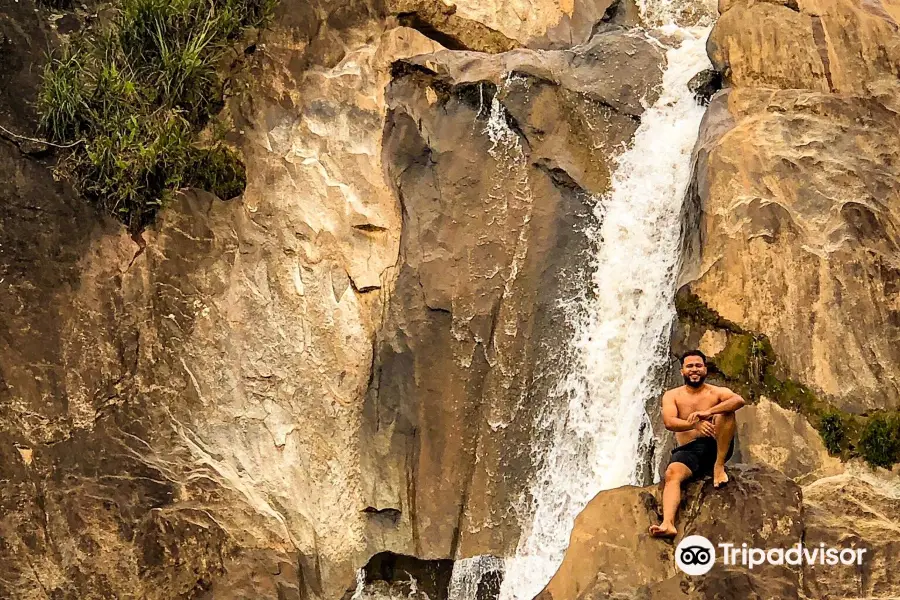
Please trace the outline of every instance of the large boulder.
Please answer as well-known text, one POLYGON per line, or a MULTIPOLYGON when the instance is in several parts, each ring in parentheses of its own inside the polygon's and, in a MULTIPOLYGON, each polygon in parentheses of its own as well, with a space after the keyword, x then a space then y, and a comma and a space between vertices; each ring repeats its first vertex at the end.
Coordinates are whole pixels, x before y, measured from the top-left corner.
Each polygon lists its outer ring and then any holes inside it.
POLYGON ((388 0, 387 4, 390 10, 400 15, 402 20, 425 31, 435 32, 460 47, 446 46, 453 49, 466 49, 488 51, 507 50, 515 46, 538 48, 569 47, 588 41, 596 24, 601 22, 609 9, 622 0, 545 0, 538 2, 527 0, 496 0, 489 2, 474 0, 388 0))
POLYGON ((849 0, 820 3, 722 3, 723 14, 710 35, 709 53, 732 86, 712 99, 697 142, 694 187, 687 203, 694 206, 690 252, 681 280, 699 301, 721 318, 751 334, 764 334, 770 342, 782 377, 807 386, 818 399, 854 413, 900 408, 900 381, 893 375, 900 370, 900 266, 900 142, 894 133, 900 124, 895 104, 900 40, 889 8, 849 0))
POLYGON ((782 566, 766 565, 753 571, 723 565, 720 559, 704 578, 693 578, 681 572, 675 565, 674 548, 687 535, 702 535, 714 544, 733 543, 757 547, 788 547, 801 541, 803 533, 803 511, 800 487, 778 472, 765 467, 734 466, 730 469, 731 480, 723 489, 714 490, 710 476, 686 486, 676 524, 680 534, 672 541, 663 541, 649 536, 648 527, 660 521, 661 485, 642 488, 628 486, 602 492, 593 499, 577 518, 565 557, 559 569, 536 600, 562 600, 614 598, 712 598, 731 589, 726 597, 735 597, 735 590, 744 590, 740 597, 767 598, 796 598, 801 579, 799 569, 782 566))
POLYGON ((871 598, 890 598, 900 596, 900 573, 897 569, 897 557, 900 553, 900 541, 897 534, 900 529, 900 480, 896 474, 880 473, 876 476, 867 468, 855 465, 846 473, 817 480, 803 488, 805 535, 805 543, 810 546, 822 544, 829 546, 853 545, 866 548, 865 560, 856 569, 840 569, 825 565, 810 565, 805 571, 804 590, 808 598, 862 597, 871 598))
POLYGON ((802 485, 823 477, 839 474, 845 470, 840 459, 829 454, 821 437, 804 416, 796 412, 782 407, 763 396, 757 403, 744 407, 736 413, 737 426, 736 436, 739 441, 742 461, 755 464, 764 464, 778 470, 802 485))
POLYGON ((875 478, 863 470, 822 479, 802 488, 779 472, 763 466, 732 465, 730 483, 716 491, 710 477, 686 485, 677 521, 679 535, 670 542, 649 537, 647 526, 659 522, 660 486, 641 488, 628 486, 599 493, 577 518, 564 561, 558 571, 536 600, 664 599, 773 598, 842 598, 847 597, 894 598, 900 591, 900 580, 892 566, 892 557, 896 557, 899 489, 895 481, 875 478), (688 576, 675 565, 674 548, 687 535, 701 535, 713 542, 767 549, 788 548, 800 542, 811 551, 821 546, 864 550, 862 565, 763 565, 750 568, 743 565, 725 565, 718 547, 715 566, 703 576, 688 576))
POLYGON ((720 0, 720 17, 709 39, 709 53, 713 63, 735 87, 764 87, 784 89, 802 89, 877 97, 896 109, 900 58, 900 41, 897 34, 897 19, 900 14, 894 2, 861 2, 857 0, 790 0, 767 2, 754 2, 742 0, 720 0))

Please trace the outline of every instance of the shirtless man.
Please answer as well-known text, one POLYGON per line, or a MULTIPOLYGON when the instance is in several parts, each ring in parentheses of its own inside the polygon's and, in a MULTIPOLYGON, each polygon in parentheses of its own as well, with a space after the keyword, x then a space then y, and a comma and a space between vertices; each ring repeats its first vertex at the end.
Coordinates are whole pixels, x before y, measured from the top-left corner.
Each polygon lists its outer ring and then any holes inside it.
POLYGON ((663 520, 661 524, 650 526, 649 531, 653 537, 672 537, 676 535, 675 516, 681 500, 681 485, 685 481, 707 475, 712 471, 715 489, 729 481, 725 469, 725 462, 732 456, 734 444, 735 412, 745 404, 743 398, 727 388, 706 384, 707 371, 705 355, 697 349, 682 354, 682 374, 685 385, 665 392, 662 401, 662 413, 665 427, 674 432, 678 446, 672 451, 672 456, 665 473, 665 481, 663 495, 663 520))

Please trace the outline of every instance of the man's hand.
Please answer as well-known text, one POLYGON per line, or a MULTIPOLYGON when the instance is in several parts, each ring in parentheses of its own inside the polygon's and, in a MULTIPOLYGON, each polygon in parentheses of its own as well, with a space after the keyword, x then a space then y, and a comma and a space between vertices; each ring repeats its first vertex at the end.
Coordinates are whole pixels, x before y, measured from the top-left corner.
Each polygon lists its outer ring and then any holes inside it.
POLYGON ((693 424, 699 421, 703 421, 708 420, 712 417, 712 412, 708 411, 698 411, 691 413, 688 417, 688 421, 693 424))
POLYGON ((710 437, 714 437, 716 432, 715 431, 715 427, 710 421, 704 420, 699 420, 695 426, 695 429, 700 432, 701 436, 710 437))

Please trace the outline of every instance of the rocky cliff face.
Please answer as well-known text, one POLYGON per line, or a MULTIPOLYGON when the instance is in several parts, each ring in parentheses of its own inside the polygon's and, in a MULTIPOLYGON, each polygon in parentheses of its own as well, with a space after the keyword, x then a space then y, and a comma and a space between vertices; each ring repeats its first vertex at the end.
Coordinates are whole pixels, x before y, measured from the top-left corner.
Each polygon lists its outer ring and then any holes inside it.
POLYGON ((371 506, 378 511, 395 510, 411 528, 403 551, 433 558, 512 552, 518 539, 519 516, 513 508, 531 474, 536 412, 546 401, 570 337, 560 300, 574 297, 583 287, 582 272, 589 250, 583 228, 591 222, 590 199, 607 188, 614 146, 630 138, 642 109, 639 102, 659 80, 653 69, 662 57, 648 42, 620 35, 600 35, 577 52, 517 50, 498 57, 448 52, 417 57, 396 65, 396 75, 389 89, 385 160, 404 214, 399 261, 384 320, 378 330, 375 363, 364 415, 365 474, 371 506), (617 68, 641 64, 646 79, 623 81, 615 76, 617 68), (590 126, 598 130, 594 137, 580 135, 590 126), (550 79, 552 73, 566 73, 558 83, 550 79))
MULTIPOLYGON (((591 197, 607 189, 615 147, 629 139, 659 78, 662 55, 652 43, 614 31, 590 37, 607 4, 548 5, 532 15, 509 19, 512 3, 481 21, 475 4, 448 15, 441 6, 282 2, 271 30, 242 54, 247 65, 224 114, 234 126, 230 139, 247 163, 248 187, 241 199, 226 203, 201 192, 185 192, 139 240, 100 218, 49 172, 54 157, 31 158, 13 135, 2 141, 4 185, 0 272, 3 478, 0 560, 0 596, 19 598, 231 598, 338 598, 352 594, 358 569, 384 550, 438 560, 511 551, 519 537, 515 506, 532 471, 533 410, 542 403, 568 336, 559 304, 575 294, 585 261, 591 197), (551 47, 591 39, 577 50, 520 50, 497 56, 464 50, 506 51, 515 46, 551 47)), ((33 97, 44 46, 60 33, 46 7, 23 3, 2 20, 16 68, 5 75, 3 126, 30 135, 34 121, 22 99, 33 97)))
POLYGON ((893 4, 840 1, 821 3, 721 3, 722 15, 710 37, 708 49, 715 66, 723 72, 730 87, 711 102, 698 142, 697 193, 702 212, 699 222, 699 254, 687 278, 691 291, 723 318, 768 338, 785 376, 810 387, 818 397, 852 413, 898 408, 900 389, 898 384, 900 313, 898 309, 898 199, 896 86, 900 61, 893 4))
MULTIPOLYGON (((635 7, 605 0, 476 2, 283 0, 270 29, 234 53, 242 65, 222 116, 233 126, 228 138, 246 162, 248 182, 244 196, 228 203, 198 191, 185 191, 139 239, 99 216, 50 171, 60 152, 8 132, 0 138, 0 465, 0 598, 228 598, 327 599, 352 597, 360 567, 370 588, 414 572, 432 590, 445 589, 453 560, 476 555, 510 555, 518 539, 522 507, 544 433, 534 421, 567 357, 570 329, 562 306, 582 291, 595 198, 607 190, 619 147, 631 139, 660 82, 664 57, 656 42, 617 26, 637 22, 635 7)), ((740 343, 764 333, 778 358, 778 381, 796 381, 848 412, 897 407, 897 218, 895 153, 896 34, 891 9, 847 1, 831 5, 723 4, 709 52, 731 88, 713 100, 701 133, 689 224, 697 227, 683 281, 705 311, 683 312, 674 349, 700 343, 737 382, 750 367, 740 343), (786 60, 780 42, 801 48, 786 60)), ((882 562, 819 588, 809 572, 737 577, 741 584, 792 594, 890 595, 897 585, 887 574, 896 498, 829 458, 806 417, 764 400, 743 414, 740 457, 779 468, 797 483, 764 469, 751 469, 736 487, 750 499, 692 491, 697 523, 711 522, 710 506, 739 505, 752 524, 776 523, 778 539, 863 539, 882 562)), ((599 497, 583 517, 564 571, 546 593, 569 598, 574 581, 597 596, 649 589, 660 597, 683 585, 657 543, 634 537, 625 561, 590 549, 608 536, 645 530, 650 490, 621 489, 599 497)), ((31 138, 36 120, 31 106, 46 47, 92 19, 80 9, 54 13, 51 4, 7 1, 0 16, 0 126, 31 138)), ((713 11, 697 2, 684 22, 708 22, 713 11)), ((733 579, 711 579, 710 595, 733 579)))

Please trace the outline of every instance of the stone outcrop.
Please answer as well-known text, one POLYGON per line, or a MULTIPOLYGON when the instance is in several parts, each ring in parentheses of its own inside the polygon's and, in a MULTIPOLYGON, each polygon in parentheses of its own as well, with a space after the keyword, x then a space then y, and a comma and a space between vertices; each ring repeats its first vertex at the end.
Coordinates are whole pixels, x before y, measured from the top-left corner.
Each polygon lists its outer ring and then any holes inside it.
POLYGON ((548 0, 537 2, 526 0, 497 0, 489 3, 476 0, 435 1, 431 0, 389 0, 387 4, 391 11, 412 20, 410 24, 433 30, 460 42, 466 48, 450 48, 489 51, 505 50, 517 46, 536 48, 570 47, 588 41, 596 24, 601 22, 611 7, 623 0, 548 0))
POLYGON ((836 569, 823 565, 813 565, 804 572, 805 593, 812 598, 850 597, 891 598, 900 595, 900 575, 896 567, 900 543, 897 535, 900 528, 900 483, 896 474, 887 474, 882 469, 876 477, 865 467, 852 465, 850 472, 817 480, 803 488, 805 524, 804 534, 805 544, 812 546, 822 544, 829 546, 854 545, 868 548, 867 557, 858 569, 836 569))
POLYGON ((816 3, 725 2, 708 44, 709 55, 730 86, 711 101, 696 148, 695 203, 697 229, 693 241, 695 251, 682 280, 699 299, 722 318, 769 339, 782 375, 808 387, 817 397, 853 414, 900 407, 900 304, 900 187, 897 97, 898 41, 891 3, 862 3, 849 0, 816 3))
POLYGON ((829 454, 819 434, 804 416, 782 407, 763 396, 754 404, 744 407, 736 413, 737 423, 736 435, 740 448, 740 461, 756 464, 764 464, 776 469, 801 484, 805 484, 823 477, 840 474, 844 469, 840 459, 829 454))
POLYGON ((577 518, 564 562, 555 576, 537 598, 541 600, 654 598, 669 599, 844 597, 891 598, 900 593, 900 581, 889 565, 896 551, 898 489, 892 484, 866 482, 864 476, 845 474, 822 479, 804 488, 769 467, 732 466, 730 483, 715 491, 710 477, 687 485, 678 518, 679 535, 671 542, 649 537, 648 526, 659 521, 660 486, 641 488, 628 486, 599 493, 577 518), (865 548, 863 565, 761 565, 750 569, 743 565, 725 565, 719 555, 710 573, 693 578, 676 568, 673 549, 686 535, 702 535, 714 543, 731 543, 761 548, 787 548, 800 542, 809 547, 827 546, 865 548))
POLYGON ((798 89, 876 97, 887 106, 896 109, 900 70, 900 45, 897 40, 899 12, 894 2, 859 2, 851 0, 790 0, 783 2, 747 2, 740 0, 720 0, 721 15, 709 40, 709 53, 713 63, 735 87, 764 87, 780 89, 798 89))

